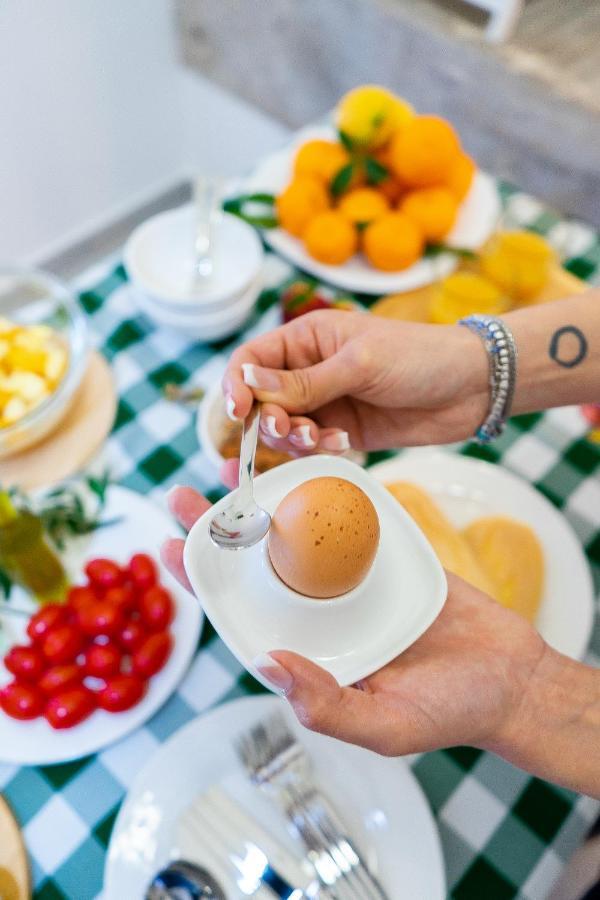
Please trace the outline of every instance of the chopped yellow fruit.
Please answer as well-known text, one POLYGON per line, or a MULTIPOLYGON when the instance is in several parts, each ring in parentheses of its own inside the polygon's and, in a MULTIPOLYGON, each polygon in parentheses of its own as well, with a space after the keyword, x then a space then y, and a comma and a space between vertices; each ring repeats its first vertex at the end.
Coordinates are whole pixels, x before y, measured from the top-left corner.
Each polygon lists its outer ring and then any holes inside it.
POLYGON ((60 347, 54 347, 47 353, 44 372, 47 379, 54 383, 58 382, 64 373, 67 362, 67 355, 64 349, 60 347))
POLYGON ((0 428, 12 425, 47 398, 56 388, 67 368, 68 352, 60 338, 53 329, 45 325, 20 325, 0 317, 0 428))
POLYGON ((24 416, 28 410, 27 406, 23 400, 19 397, 13 396, 4 407, 3 414, 3 418, 7 423, 11 424, 24 416))

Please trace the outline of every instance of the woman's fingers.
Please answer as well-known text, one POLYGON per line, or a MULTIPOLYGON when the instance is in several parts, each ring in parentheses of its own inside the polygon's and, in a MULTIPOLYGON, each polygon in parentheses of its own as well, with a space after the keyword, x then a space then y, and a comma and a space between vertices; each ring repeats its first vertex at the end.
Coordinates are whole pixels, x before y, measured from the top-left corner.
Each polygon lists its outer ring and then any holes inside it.
POLYGON ((274 404, 266 403, 262 406, 259 426, 264 442, 269 442, 286 439, 289 434, 291 428, 289 414, 282 408, 274 404))
MULTIPOLYGON (((278 405, 292 413, 305 413, 313 411, 339 397, 351 393, 355 383, 354 368, 343 362, 341 354, 336 354, 312 366, 290 370, 266 368, 248 360, 241 364, 243 382, 258 400, 278 405)), ((233 377, 234 371, 230 366, 230 372, 233 377)))
POLYGON ((307 659, 288 651, 274 651, 254 659, 254 665, 267 681, 286 697, 301 724, 311 730, 391 756, 417 751, 424 739, 419 727, 411 727, 410 717, 401 713, 392 703, 379 696, 352 687, 342 688, 330 674, 307 659))
POLYGON ((197 491, 190 487, 175 486, 167 493, 167 502, 169 510, 172 514, 188 532, 198 519, 212 504, 197 491))
POLYGON ((170 538, 165 541, 160 549, 160 555, 162 562, 179 583, 191 593, 193 593, 191 585, 185 571, 183 563, 183 556, 184 540, 179 538, 170 538))
POLYGON ((220 472, 220 476, 223 484, 231 490, 237 487, 239 482, 239 458, 232 458, 225 461, 222 466, 220 472))

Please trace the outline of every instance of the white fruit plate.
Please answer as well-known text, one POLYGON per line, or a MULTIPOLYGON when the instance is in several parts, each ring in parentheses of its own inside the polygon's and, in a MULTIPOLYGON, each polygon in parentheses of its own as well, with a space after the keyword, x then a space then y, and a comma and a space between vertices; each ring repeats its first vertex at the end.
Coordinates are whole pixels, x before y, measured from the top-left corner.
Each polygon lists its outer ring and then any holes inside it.
MULTIPOLYGON (((412 290, 439 280, 452 272, 459 262, 456 254, 446 253, 431 257, 424 257, 408 268, 395 272, 385 272, 374 269, 361 254, 357 254, 341 266, 325 265, 312 258, 306 251, 302 242, 282 229, 276 228, 263 231, 264 240, 276 251, 302 270, 339 288, 352 292, 381 295, 412 290)), ((468 193, 461 205, 456 222, 443 242, 449 246, 476 250, 491 236, 499 221, 501 209, 497 188, 494 179, 478 169, 468 193)), ((294 156, 300 144, 313 139, 335 139, 335 132, 328 127, 312 128, 300 131, 292 143, 280 151, 265 158, 242 187, 246 193, 267 192, 278 195, 290 181, 294 156)))
POLYGON ((225 497, 197 521, 186 540, 183 564, 196 594, 217 632, 243 665, 268 688, 251 661, 259 654, 277 649, 291 650, 310 658, 333 674, 341 684, 352 684, 382 667, 416 640, 432 624, 445 603, 447 585, 443 569, 420 530, 384 487, 357 465, 345 459, 320 454, 283 464, 254 479, 256 501, 272 514, 283 497, 302 482, 321 476, 342 477, 360 486, 371 499, 379 517, 381 537, 375 560, 364 582, 348 594, 329 600, 312 600, 289 590, 276 576, 269 561, 266 539, 249 549, 237 551, 220 549, 211 542, 208 527, 210 519, 231 501, 225 497))
MULTIPOLYGON (((43 718, 23 722, 11 719, 0 710, 0 761, 22 765, 42 765, 64 762, 91 754, 120 739, 146 722, 165 702, 174 691, 186 671, 195 651, 203 620, 200 605, 175 580, 158 561, 159 545, 173 532, 173 523, 169 516, 153 503, 135 492, 121 487, 114 486, 109 489, 107 501, 101 519, 117 521, 92 533, 89 538, 71 542, 68 567, 74 583, 83 581, 83 564, 92 557, 109 557, 124 565, 135 552, 145 552, 152 556, 159 566, 161 583, 170 591, 176 606, 175 618, 170 627, 174 641, 173 651, 165 667, 150 680, 147 694, 138 705, 123 713, 113 714, 98 709, 84 722, 70 729, 55 731, 43 718)), ((12 678, 0 663, 0 684, 12 678)), ((15 591, 15 605, 25 606, 27 600, 15 591)), ((20 632, 13 637, 20 642, 24 638, 26 621, 22 622, 20 632)), ((11 624, 17 619, 11 615, 11 624)))

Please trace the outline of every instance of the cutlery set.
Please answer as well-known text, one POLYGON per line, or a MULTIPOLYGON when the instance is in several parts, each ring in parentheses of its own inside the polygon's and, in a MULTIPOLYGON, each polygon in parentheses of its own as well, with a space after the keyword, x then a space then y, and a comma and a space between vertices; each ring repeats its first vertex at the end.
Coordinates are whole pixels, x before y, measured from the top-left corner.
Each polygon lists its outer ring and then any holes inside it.
POLYGON ((189 805, 178 823, 177 846, 181 859, 172 862, 155 876, 146 893, 146 900, 233 900, 247 896, 262 900, 387 900, 386 894, 366 864, 338 813, 316 782, 310 758, 287 725, 283 716, 277 713, 238 737, 236 751, 251 781, 284 815, 290 833, 302 850, 301 856, 296 856, 276 840, 220 786, 213 786, 189 805))

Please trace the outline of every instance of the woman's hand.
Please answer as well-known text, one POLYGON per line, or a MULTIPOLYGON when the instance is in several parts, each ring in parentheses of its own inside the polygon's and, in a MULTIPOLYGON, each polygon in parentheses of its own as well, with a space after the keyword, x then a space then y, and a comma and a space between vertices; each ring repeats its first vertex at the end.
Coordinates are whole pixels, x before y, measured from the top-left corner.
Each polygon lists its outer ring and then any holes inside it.
POLYGON ((320 450, 339 453, 349 448, 367 449, 449 442, 469 437, 485 417, 489 400, 488 364, 481 340, 463 327, 425 325, 392 321, 360 313, 341 311, 312 312, 241 346, 232 355, 223 382, 229 414, 244 419, 255 397, 265 403, 261 424, 266 443, 298 454, 320 450))
MULTIPOLYGON (((264 676, 290 702, 300 722, 308 728, 368 748, 385 755, 396 756, 461 744, 483 747, 502 741, 514 726, 533 675, 547 648, 541 637, 524 619, 509 611, 456 576, 448 573, 449 591, 447 601, 437 620, 417 642, 386 666, 353 687, 341 688, 330 674, 307 659, 286 650, 275 650, 254 661, 264 676)), ((169 498, 171 511, 187 530, 210 503, 190 488, 178 488, 169 498)), ((163 546, 162 559, 178 580, 191 590, 182 562, 183 540, 171 539, 163 546)))
MULTIPOLYGON (((600 766, 597 759, 600 742, 600 672, 571 660, 551 649, 528 622, 448 572, 449 597, 439 617, 420 639, 393 661, 355 686, 341 688, 332 676, 312 662, 292 652, 274 649, 253 661, 265 678, 288 700, 300 722, 308 728, 386 755, 395 756, 464 744, 490 750, 535 774, 600 798, 600 766)), ((210 507, 210 502, 190 488, 178 488, 169 495, 169 506, 186 530, 210 507)), ((160 551, 165 564, 188 590, 192 590, 183 567, 183 539, 169 539, 160 551)))

